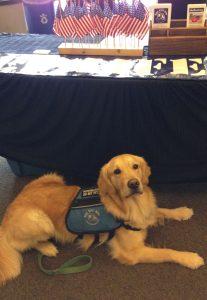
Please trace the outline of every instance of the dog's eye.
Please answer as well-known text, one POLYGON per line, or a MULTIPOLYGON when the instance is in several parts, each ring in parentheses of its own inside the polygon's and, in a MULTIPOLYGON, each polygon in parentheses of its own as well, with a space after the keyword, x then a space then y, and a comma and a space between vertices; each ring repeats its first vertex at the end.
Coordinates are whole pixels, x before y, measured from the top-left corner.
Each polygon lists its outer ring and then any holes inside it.
POLYGON ((138 169, 139 168, 138 164, 134 164, 133 167, 133 169, 138 169))
POLYGON ((114 170, 114 174, 118 175, 119 174, 121 173, 121 170, 118 168, 114 170))

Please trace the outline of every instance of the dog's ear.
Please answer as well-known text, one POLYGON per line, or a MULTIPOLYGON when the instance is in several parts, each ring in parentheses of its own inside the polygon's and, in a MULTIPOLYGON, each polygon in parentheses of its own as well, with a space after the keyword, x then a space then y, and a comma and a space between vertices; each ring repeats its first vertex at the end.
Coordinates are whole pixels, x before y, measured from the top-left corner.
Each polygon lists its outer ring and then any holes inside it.
POLYGON ((142 159, 141 157, 141 161, 142 177, 142 182, 144 185, 148 185, 149 181, 149 177, 151 174, 151 170, 148 164, 143 157, 142 159))
POLYGON ((116 190, 110 180, 109 174, 109 170, 110 166, 109 163, 102 167, 98 180, 98 186, 101 199, 101 201, 104 205, 107 211, 109 212, 117 218, 120 219, 124 219, 125 217, 125 213, 123 210, 123 205, 118 195, 116 190))
POLYGON ((99 175, 98 182, 98 186, 100 193, 100 194, 105 195, 110 194, 108 195, 114 194, 116 193, 115 189, 112 184, 110 180, 108 172, 109 164, 105 164, 102 168, 99 175))

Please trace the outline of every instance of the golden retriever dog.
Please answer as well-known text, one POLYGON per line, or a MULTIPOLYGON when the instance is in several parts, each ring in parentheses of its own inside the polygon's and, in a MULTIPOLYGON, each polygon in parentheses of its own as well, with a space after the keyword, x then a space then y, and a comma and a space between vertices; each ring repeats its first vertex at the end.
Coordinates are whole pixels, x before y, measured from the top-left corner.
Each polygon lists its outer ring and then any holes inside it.
MULTIPOLYGON (((108 242, 111 256, 123 264, 132 265, 140 263, 150 263, 173 262, 177 263, 192 269, 196 269, 203 265, 204 261, 197 253, 189 252, 183 252, 170 249, 165 249, 152 248, 145 245, 145 241, 147 234, 147 228, 156 224, 164 218, 177 220, 180 221, 189 219, 193 214, 193 210, 186 207, 182 207, 174 209, 158 208, 154 194, 148 185, 148 178, 150 174, 150 168, 142 157, 126 154, 113 157, 101 170, 98 180, 98 186, 101 200, 106 210, 116 218, 121 219, 127 226, 117 229, 113 238, 108 242)), ((7 209, 0 228, 0 283, 3 284, 10 279, 17 277, 21 273, 22 258, 21 253, 31 248, 36 249, 46 256, 56 256, 58 251, 54 244, 49 240, 53 238, 63 243, 72 242, 76 239, 77 235, 68 231, 65 224, 65 218, 73 200, 80 188, 77 186, 67 186, 64 182, 63 178, 55 174, 49 174, 41 177, 26 185, 20 193, 7 209)), ((94 235, 87 234, 79 243, 83 250, 87 250, 92 244, 94 240, 94 235)), ((101 243, 107 240, 108 232, 101 234, 101 243)))

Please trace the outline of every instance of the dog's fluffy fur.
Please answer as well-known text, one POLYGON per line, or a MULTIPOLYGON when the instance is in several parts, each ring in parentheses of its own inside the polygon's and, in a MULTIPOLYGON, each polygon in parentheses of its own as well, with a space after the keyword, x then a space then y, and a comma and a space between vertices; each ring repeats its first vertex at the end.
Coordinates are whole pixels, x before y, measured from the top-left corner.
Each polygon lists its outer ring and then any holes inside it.
MULTIPOLYGON (((122 263, 130 265, 141 263, 175 262, 192 269, 196 269, 204 264, 203 260, 198 254, 189 252, 181 252, 169 249, 157 249, 146 246, 144 242, 147 234, 147 228, 156 224, 163 218, 179 220, 188 220, 193 214, 193 210, 186 207, 174 209, 164 209, 156 207, 156 199, 148 185, 148 178, 150 174, 150 169, 143 158, 132 155, 125 154, 112 158, 102 169, 98 180, 98 184, 101 200, 108 212, 132 226, 141 229, 140 231, 132 231, 122 227, 116 230, 115 235, 112 240, 108 242, 110 249, 111 256, 122 263), (128 184, 133 180, 137 184, 128 184)), ((41 177, 33 181, 26 186, 7 209, 0 228, 0 284, 3 284, 10 279, 17 277, 21 271, 22 258, 21 253, 28 249, 33 248, 48 256, 55 256, 58 252, 56 248, 48 239, 54 238, 63 243, 72 242, 76 239, 76 235, 67 231, 65 224, 65 216, 75 196, 79 190, 79 186, 66 186, 62 177, 55 174, 50 174, 41 177)), ((79 242, 82 249, 86 250, 90 247, 94 240, 94 235, 87 235, 79 242)), ((108 234, 106 233, 101 235, 101 243, 107 240, 108 234)))

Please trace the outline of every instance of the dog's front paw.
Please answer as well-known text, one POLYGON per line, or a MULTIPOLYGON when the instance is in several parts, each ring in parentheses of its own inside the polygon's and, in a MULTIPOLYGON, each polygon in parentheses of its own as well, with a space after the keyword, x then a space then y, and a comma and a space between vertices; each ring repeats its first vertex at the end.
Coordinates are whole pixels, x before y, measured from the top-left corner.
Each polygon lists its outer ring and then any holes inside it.
POLYGON ((178 207, 180 208, 176 208, 175 211, 175 219, 179 221, 186 220, 190 219, 193 215, 194 214, 193 209, 192 209, 185 207, 178 207))
POLYGON ((204 265, 204 259, 201 257, 196 253, 194 253, 188 252, 187 254, 186 252, 184 259, 183 258, 181 264, 189 268, 193 269, 197 269, 202 266, 204 265))
POLYGON ((44 255, 49 257, 53 257, 57 255, 58 253, 58 252, 57 248, 53 244, 49 242, 47 242, 39 244, 36 248, 38 250, 44 255))
POLYGON ((44 255, 51 257, 53 257, 57 255, 58 253, 58 251, 56 247, 52 244, 50 245, 48 245, 47 248, 44 249, 44 255))

